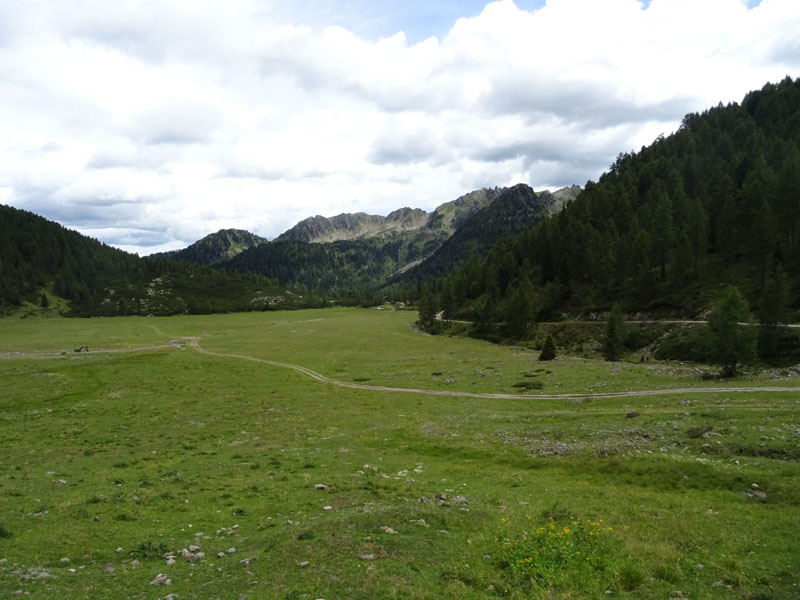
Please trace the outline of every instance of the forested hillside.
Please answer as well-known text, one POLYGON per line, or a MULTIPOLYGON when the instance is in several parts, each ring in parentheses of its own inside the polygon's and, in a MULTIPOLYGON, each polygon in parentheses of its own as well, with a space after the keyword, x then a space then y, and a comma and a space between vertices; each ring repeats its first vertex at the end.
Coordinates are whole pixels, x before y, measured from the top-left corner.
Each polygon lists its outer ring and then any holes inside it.
POLYGON ((183 262, 161 259, 146 259, 115 249, 26 211, 0 205, 0 309, 18 306, 26 302, 45 306, 50 303, 49 296, 56 296, 69 301, 71 316, 201 313, 318 305, 318 299, 289 293, 275 281, 252 274, 232 274, 206 267, 199 267, 183 262))
POLYGON ((800 80, 787 79, 747 95, 741 104, 719 105, 700 114, 687 114, 678 132, 632 154, 622 153, 597 183, 589 182, 584 192, 556 216, 495 247, 483 261, 470 263, 442 279, 431 281, 426 289, 426 300, 435 308, 445 308, 448 317, 477 320, 485 331, 514 319, 526 323, 560 318, 564 313, 576 316, 607 310, 617 301, 625 311, 701 319, 725 286, 736 285, 755 311, 763 307, 777 280, 788 287, 789 309, 800 309, 800 117, 800 80))
POLYGON ((498 242, 524 231, 548 216, 557 213, 570 200, 574 199, 580 191, 579 187, 564 188, 554 193, 544 191, 537 194, 533 189, 523 183, 504 190, 491 204, 464 222, 442 246, 430 257, 414 268, 395 279, 392 283, 419 282, 431 277, 445 275, 474 255, 483 256, 498 242))

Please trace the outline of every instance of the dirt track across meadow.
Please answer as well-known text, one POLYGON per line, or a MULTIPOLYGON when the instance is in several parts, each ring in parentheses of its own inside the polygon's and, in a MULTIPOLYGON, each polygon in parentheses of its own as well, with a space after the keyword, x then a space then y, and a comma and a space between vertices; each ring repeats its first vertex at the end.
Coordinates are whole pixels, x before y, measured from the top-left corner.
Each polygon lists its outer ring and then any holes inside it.
POLYGON ((622 398, 626 397, 705 393, 744 393, 767 392, 800 392, 800 387, 759 386, 737 387, 715 387, 679 388, 617 392, 593 393, 535 394, 478 393, 371 385, 342 381, 329 378, 306 367, 243 355, 220 353, 201 348, 197 336, 170 341, 174 345, 184 340, 188 342, 190 347, 198 352, 212 356, 252 361, 261 364, 293 370, 321 382, 345 388, 396 393, 411 393, 427 395, 481 398, 490 399, 568 399, 591 398, 622 398))

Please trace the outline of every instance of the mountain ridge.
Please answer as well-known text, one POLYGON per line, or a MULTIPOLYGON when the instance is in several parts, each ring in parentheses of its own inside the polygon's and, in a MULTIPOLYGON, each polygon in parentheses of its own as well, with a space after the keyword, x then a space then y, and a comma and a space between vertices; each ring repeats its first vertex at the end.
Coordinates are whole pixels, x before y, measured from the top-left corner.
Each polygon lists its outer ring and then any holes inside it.
POLYGON ((435 234, 442 232, 448 237, 468 218, 492 202, 492 201, 507 188, 494 187, 475 190, 438 206, 431 213, 419 208, 402 207, 391 212, 386 216, 373 215, 362 212, 350 213, 343 213, 330 217, 315 215, 302 220, 278 236, 272 241, 287 241, 291 240, 314 243, 387 237, 416 231, 435 234))

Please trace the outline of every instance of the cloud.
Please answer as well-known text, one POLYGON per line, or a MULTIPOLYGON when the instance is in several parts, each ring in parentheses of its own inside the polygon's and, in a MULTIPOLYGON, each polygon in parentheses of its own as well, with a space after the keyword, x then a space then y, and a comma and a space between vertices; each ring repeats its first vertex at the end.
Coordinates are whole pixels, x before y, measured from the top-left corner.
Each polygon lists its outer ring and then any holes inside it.
POLYGON ((800 73, 800 4, 795 1, 696 0, 554 0, 441 3, 345 0, 335 8, 320 0, 308 4, 258 0, 205 3, 165 0, 130 3, 80 0, 68 3, 0 3, 0 188, 3 200, 96 235, 107 242, 142 252, 189 243, 223 227, 238 227, 272 238, 308 215, 363 211, 384 214, 404 205, 429 209, 475 188, 526 182, 539 190, 595 180, 621 151, 630 151, 676 129, 685 113, 740 99, 747 91, 800 73))

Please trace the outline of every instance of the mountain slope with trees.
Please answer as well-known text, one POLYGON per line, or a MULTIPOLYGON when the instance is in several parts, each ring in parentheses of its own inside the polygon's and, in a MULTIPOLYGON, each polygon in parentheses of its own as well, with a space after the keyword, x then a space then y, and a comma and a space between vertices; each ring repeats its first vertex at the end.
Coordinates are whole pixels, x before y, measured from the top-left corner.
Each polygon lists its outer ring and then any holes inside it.
POLYGON ((50 304, 48 295, 68 300, 71 316, 96 316, 199 313, 317 306, 319 300, 290 293, 275 281, 252 274, 231 274, 215 269, 167 259, 142 258, 108 246, 27 211, 0 205, 0 308, 11 309, 26 302, 37 304, 45 308, 50 304))
POLYGON ((526 184, 519 184, 505 190, 490 204, 463 223, 432 256, 394 280, 393 283, 420 282, 432 277, 445 275, 474 255, 485 255, 496 243, 526 230, 548 216, 555 214, 580 193, 580 186, 574 186, 561 189, 554 193, 547 191, 537 193, 526 184))
POLYGON ((597 183, 589 182, 584 191, 561 212, 507 242, 497 244, 483 261, 466 264, 443 279, 431 281, 426 289, 427 301, 445 309, 448 317, 478 321, 477 332, 482 336, 503 327, 514 337, 526 329, 508 325, 556 319, 565 314, 587 317, 618 302, 624 312, 701 319, 728 285, 736 285, 751 308, 761 311, 770 307, 769 299, 779 277, 787 304, 769 309, 783 317, 800 306, 800 81, 788 78, 748 94, 740 104, 719 105, 702 113, 687 114, 676 134, 660 138, 637 153, 622 153, 597 183))
POLYGON ((151 258, 166 258, 180 260, 199 265, 213 265, 231 258, 245 250, 263 243, 267 242, 266 238, 261 237, 244 230, 234 229, 223 229, 206 236, 184 249, 151 255, 151 258))

